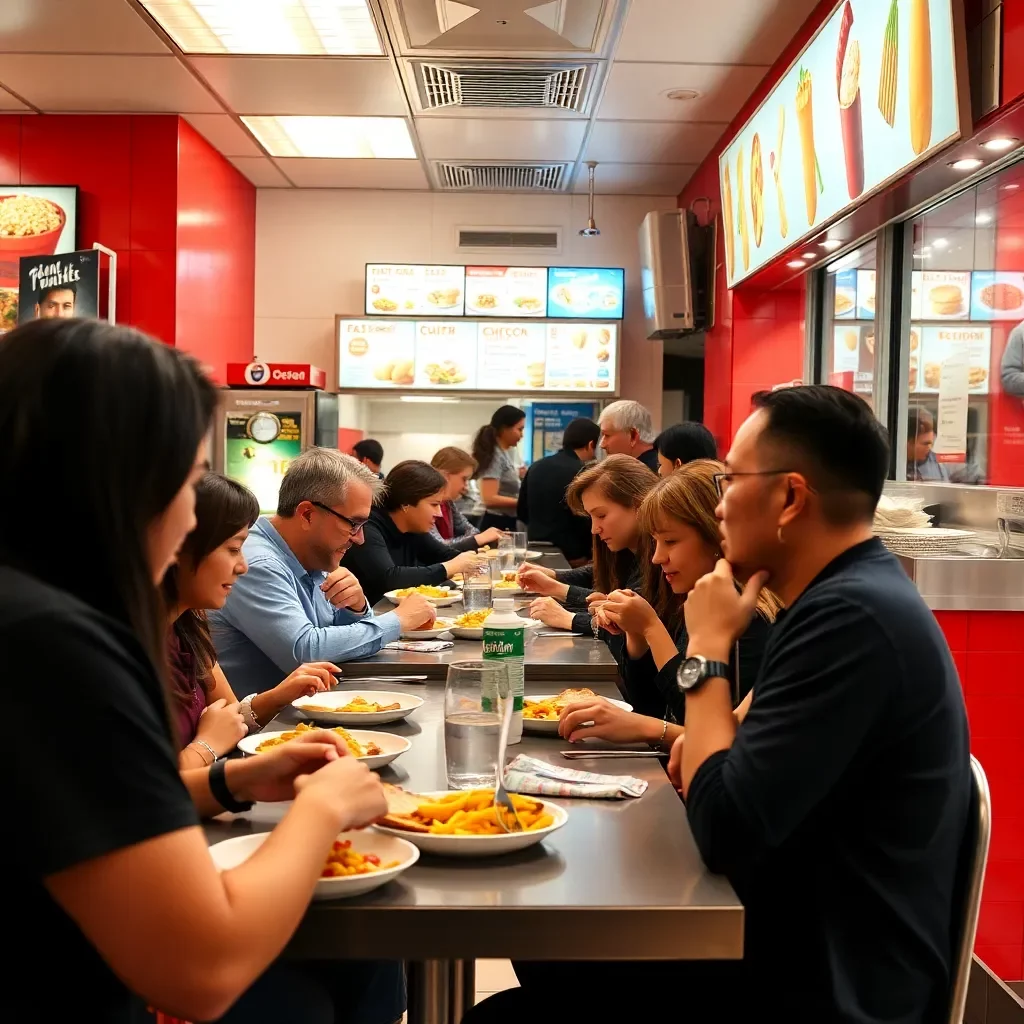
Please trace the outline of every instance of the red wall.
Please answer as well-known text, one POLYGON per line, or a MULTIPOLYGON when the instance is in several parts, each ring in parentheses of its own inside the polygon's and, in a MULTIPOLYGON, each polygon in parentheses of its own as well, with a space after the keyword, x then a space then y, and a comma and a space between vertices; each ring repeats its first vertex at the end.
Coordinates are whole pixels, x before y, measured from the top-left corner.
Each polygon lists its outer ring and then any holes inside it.
POLYGON ((0 182, 27 185, 79 185, 78 244, 86 249, 98 241, 118 253, 117 319, 195 353, 222 380, 226 361, 249 362, 253 346, 255 235, 255 188, 186 123, 174 115, 0 115, 0 182))

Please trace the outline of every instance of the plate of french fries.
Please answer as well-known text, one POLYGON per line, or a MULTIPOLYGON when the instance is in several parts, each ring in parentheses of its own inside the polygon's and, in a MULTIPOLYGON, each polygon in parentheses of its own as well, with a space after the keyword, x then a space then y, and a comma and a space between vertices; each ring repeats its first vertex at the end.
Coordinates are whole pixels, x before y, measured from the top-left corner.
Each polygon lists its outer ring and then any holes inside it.
POLYGON ((604 700, 627 712, 633 711, 632 705, 620 700, 602 697, 589 688, 576 688, 565 690, 558 694, 534 695, 526 695, 524 699, 523 720, 524 730, 532 733, 548 735, 558 735, 560 718, 563 710, 573 704, 604 700))
POLYGON ((406 598, 414 594, 420 595, 436 607, 446 607, 457 603, 462 600, 461 592, 455 588, 426 585, 421 585, 414 587, 402 588, 385 593, 385 598, 395 606, 406 598))
POLYGON ((449 631, 454 621, 450 618, 438 617, 432 625, 423 624, 420 628, 412 629, 403 629, 400 635, 402 640, 421 640, 436 639, 449 631))
MULTIPOLYGON (((354 897, 384 886, 417 862, 421 853, 416 846, 402 838, 367 830, 339 833, 328 852, 313 894, 313 900, 354 897)), ((250 858, 272 833, 268 831, 235 837, 215 844, 209 848, 215 867, 221 871, 234 869, 250 858)))
POLYGON ((510 794, 524 831, 506 833, 497 821, 493 789, 489 789, 413 794, 385 783, 389 813, 373 827, 387 834, 406 839, 424 852, 442 856, 471 858, 497 856, 533 846, 564 825, 569 813, 558 805, 531 796, 510 794))
POLYGON ((387 691, 352 691, 334 690, 301 697, 292 702, 292 706, 302 713, 304 717, 329 725, 356 726, 381 725, 403 720, 424 704, 423 699, 406 693, 387 691))
MULTIPOLYGON (((335 725, 322 731, 336 733, 343 739, 351 754, 373 771, 386 766, 411 748, 411 742, 404 738, 383 732, 354 730, 350 731, 335 725)), ((259 732, 243 737, 238 744, 238 749, 249 755, 257 755, 317 730, 317 726, 299 723, 294 730, 259 732)))

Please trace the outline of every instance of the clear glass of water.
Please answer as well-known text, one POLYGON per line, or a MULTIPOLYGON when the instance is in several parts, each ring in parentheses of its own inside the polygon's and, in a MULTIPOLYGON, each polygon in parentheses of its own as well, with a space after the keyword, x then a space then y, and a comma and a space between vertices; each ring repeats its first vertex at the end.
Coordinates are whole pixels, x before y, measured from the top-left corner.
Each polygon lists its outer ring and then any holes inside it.
POLYGON ((444 738, 448 786, 453 789, 492 788, 496 783, 497 757, 501 723, 501 698, 508 695, 508 679, 506 667, 498 662, 471 660, 451 663, 448 667, 444 711, 444 738))
POLYGON ((515 562, 517 567, 525 561, 528 548, 527 536, 526 532, 517 532, 512 532, 514 556, 515 562))
POLYGON ((499 540, 497 547, 498 551, 497 566, 500 570, 506 571, 518 568, 515 559, 515 545, 513 534, 509 533, 504 533, 499 540))
POLYGON ((484 610, 491 608, 491 579, 489 566, 485 564, 479 572, 465 574, 462 591, 464 611, 469 612, 484 610))

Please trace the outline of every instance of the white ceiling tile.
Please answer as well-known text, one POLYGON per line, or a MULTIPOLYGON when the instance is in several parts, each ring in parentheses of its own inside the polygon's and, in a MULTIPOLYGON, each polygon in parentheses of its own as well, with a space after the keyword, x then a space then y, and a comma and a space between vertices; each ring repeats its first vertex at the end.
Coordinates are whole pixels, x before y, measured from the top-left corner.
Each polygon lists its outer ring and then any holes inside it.
POLYGON ((124 0, 1 0, 0 5, 0 35, 3 53, 105 53, 166 54, 168 49, 143 18, 124 0))
POLYGON ((616 62, 612 67, 599 113, 601 119, 694 122, 730 122, 766 74, 768 67, 710 65, 706 64, 649 64, 616 62), (693 89, 701 93, 697 99, 689 101, 670 100, 664 93, 681 88, 693 89))
POLYGON ((0 86, 0 110, 4 111, 19 112, 31 112, 29 107, 24 104, 15 97, 0 86))
POLYGON ((221 112, 222 108, 174 57, 136 56, 28 55, 6 54, 2 63, 2 83, 45 112, 135 112, 150 113, 221 112))
MULTIPOLYGON (((599 195, 658 195, 675 196, 679 193, 697 168, 697 164, 602 163, 597 167, 595 177, 595 192, 599 195)), ((586 192, 588 187, 588 172, 586 167, 580 167, 574 190, 578 193, 586 192)))
POLYGON ((258 188, 279 188, 290 187, 290 183, 269 158, 263 157, 228 157, 229 161, 258 188))
POLYGON ((227 114, 189 114, 184 118, 218 150, 227 157, 245 156, 256 157, 264 155, 260 148, 246 130, 227 114))
POLYGON ((286 175, 300 188, 336 188, 426 190, 430 186, 419 160, 358 159, 280 158, 275 161, 286 175))
POLYGON ((620 161, 625 154, 634 162, 648 161, 654 163, 688 163, 699 164, 712 149, 727 127, 726 123, 700 123, 621 121, 597 121, 588 142, 585 158, 600 161, 620 161))
POLYGON ((541 160, 556 161, 577 159, 586 128, 586 121, 545 120, 465 119, 417 118, 414 125, 424 154, 428 159, 541 160))
POLYGON ((819 0, 716 0, 710 3, 697 3, 682 5, 679 0, 645 0, 632 4, 616 53, 618 60, 645 62, 688 62, 769 65, 775 61, 817 4, 819 0))
POLYGON ((409 110, 388 59, 361 58, 192 57, 189 61, 231 108, 241 114, 387 116, 406 116, 409 110))

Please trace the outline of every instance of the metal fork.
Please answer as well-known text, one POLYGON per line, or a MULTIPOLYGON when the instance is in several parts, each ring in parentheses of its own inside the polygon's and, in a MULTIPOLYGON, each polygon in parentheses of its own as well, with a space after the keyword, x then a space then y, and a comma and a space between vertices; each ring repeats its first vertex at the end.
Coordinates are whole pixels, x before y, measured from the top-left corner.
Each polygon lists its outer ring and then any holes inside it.
POLYGON ((506 751, 513 714, 515 700, 510 687, 506 700, 499 741, 494 802, 498 824, 507 833, 523 832, 524 829, 511 798, 504 785, 504 770, 506 751))

